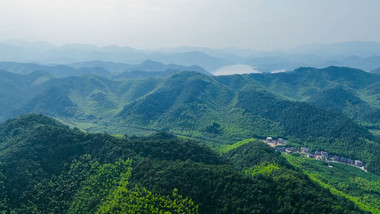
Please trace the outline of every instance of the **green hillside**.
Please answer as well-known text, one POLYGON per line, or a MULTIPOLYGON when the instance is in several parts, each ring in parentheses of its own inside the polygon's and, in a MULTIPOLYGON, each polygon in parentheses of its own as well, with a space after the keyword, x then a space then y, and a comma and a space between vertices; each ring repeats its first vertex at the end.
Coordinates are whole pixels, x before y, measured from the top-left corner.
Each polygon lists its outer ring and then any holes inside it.
POLYGON ((2 120, 31 112, 42 113, 56 117, 90 132, 104 132, 124 135, 145 134, 153 131, 164 130, 174 134, 202 140, 203 142, 217 146, 250 138, 283 137, 294 145, 300 146, 304 145, 316 149, 320 149, 353 158, 363 160, 370 171, 380 174, 380 160, 378 154, 380 147, 380 140, 368 131, 376 132, 379 117, 376 105, 377 87, 379 80, 377 75, 350 68, 329 67, 325 69, 302 68, 290 73, 237 75, 218 77, 209 76, 194 72, 183 72, 174 74, 166 78, 131 80, 115 80, 91 75, 39 81, 44 75, 36 73, 25 76, 7 73, 0 80, 18 86, 8 88, 8 93, 14 96, 4 96, 1 105, 3 107, 2 120), (19 100, 13 105, 11 100, 15 96, 19 100), (298 101, 293 100, 308 100, 310 104, 298 101))
POLYGON ((22 75, 11 73, 4 71, 0 71, 0 103, 1 101, 0 110, 0 119, 9 111, 14 110, 19 104, 21 102, 32 97, 36 93, 41 90, 41 85, 42 83, 51 79, 50 75, 46 73, 42 72, 34 72, 27 75, 22 75))
MULTIPOLYGON (((343 199, 339 196, 327 196, 325 190, 319 189, 319 185, 315 183, 307 176, 291 166, 285 158, 281 156, 280 152, 274 150, 264 143, 257 141, 252 141, 229 151, 224 156, 231 160, 235 167, 241 170, 246 174, 253 177, 260 176, 270 176, 275 184, 275 192, 279 195, 273 198, 279 199, 273 201, 272 204, 273 208, 278 212, 291 213, 297 213, 305 207, 305 205, 312 209, 311 213, 328 212, 340 212, 338 211, 334 211, 320 210, 320 207, 309 204, 308 200, 318 200, 318 204, 327 204, 336 200, 341 201, 343 199), (323 199, 319 199, 313 198, 312 194, 325 195, 323 199), (291 205, 284 209, 277 207, 280 204, 286 204, 291 205), (308 191, 303 191, 304 187, 308 189, 308 191), (292 189, 292 192, 287 192, 288 189, 292 189), (291 199, 297 199, 294 201, 291 199)), ((339 207, 339 205, 335 205, 334 206, 339 207)))
POLYGON ((314 93, 324 89, 327 89, 339 85, 355 90, 359 90, 364 89, 372 84, 380 82, 380 76, 376 74, 370 73, 357 69, 345 67, 339 67, 331 66, 323 69, 309 68, 300 68, 291 72, 272 74, 249 74, 248 77, 253 79, 261 84, 265 87, 291 98, 299 100, 302 99, 307 98, 314 93))
POLYGON ((28 74, 36 71, 40 71, 48 73, 53 76, 59 78, 73 76, 92 75, 96 75, 118 79, 137 79, 151 77, 166 77, 171 75, 171 74, 183 71, 196 71, 208 75, 212 75, 200 66, 185 66, 173 64, 162 64, 162 63, 150 60, 146 60, 139 64, 133 65, 129 64, 99 61, 94 61, 74 63, 67 65, 44 65, 32 63, 6 62, 0 62, 0 70, 2 70, 18 74, 28 74))
POLYGON ((340 112, 357 121, 370 126, 378 126, 380 106, 380 96, 379 89, 380 75, 373 73, 369 73, 361 70, 349 68, 332 66, 330 67, 321 69, 309 68, 300 68, 292 72, 273 74, 255 74, 247 75, 247 77, 259 83, 268 89, 292 100, 303 101, 307 101, 317 106, 340 112))
MULTIPOLYGON (((145 137, 115 137, 104 134, 90 134, 82 132, 76 128, 72 129, 48 117, 40 115, 26 115, 0 124, 0 199, 0 211, 4 213, 112 213, 118 211, 123 211, 146 213, 264 213, 314 212, 323 213, 363 213, 353 203, 332 194, 311 181, 303 174, 286 167, 285 163, 280 174, 265 174, 247 175, 234 166, 235 159, 229 160, 229 156, 222 156, 192 141, 179 139, 173 135, 162 133, 145 137)), ((268 148, 259 149, 264 144, 255 147, 263 157, 268 157, 264 161, 272 162, 270 157, 281 158, 268 148)), ((251 166, 258 163, 252 161, 251 166)))
POLYGON ((328 163, 311 159, 286 155, 286 159, 293 165, 301 169, 315 181, 328 188, 335 194, 345 197, 355 202, 361 208, 374 213, 380 213, 380 176, 365 172, 357 168, 339 163, 328 163))
POLYGON ((350 118, 366 126, 380 129, 380 108, 376 108, 371 106, 359 97, 359 95, 356 95, 355 92, 351 92, 340 87, 335 88, 327 89, 313 95, 309 98, 308 102, 313 104, 316 106, 337 112, 341 112, 350 118))

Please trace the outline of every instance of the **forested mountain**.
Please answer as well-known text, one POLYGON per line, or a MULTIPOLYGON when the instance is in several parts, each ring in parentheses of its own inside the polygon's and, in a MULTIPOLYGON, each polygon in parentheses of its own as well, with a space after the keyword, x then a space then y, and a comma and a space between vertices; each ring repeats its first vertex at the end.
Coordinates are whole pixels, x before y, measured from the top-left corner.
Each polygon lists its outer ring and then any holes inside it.
POLYGON ((0 211, 7 213, 107 213, 122 212, 159 213, 163 212, 178 213, 287 213, 295 212, 316 213, 363 213, 353 203, 340 197, 335 196, 312 181, 305 175, 294 169, 276 152, 263 143, 255 141, 233 150, 222 156, 192 141, 179 139, 167 133, 159 133, 145 137, 115 137, 105 134, 86 134, 76 128, 72 129, 48 117, 34 114, 10 120, 0 125, 0 211), (239 157, 233 155, 237 152, 244 155, 239 157), (255 154, 256 159, 250 159, 251 154, 255 154), (240 165, 241 160, 245 162, 244 166, 240 165))
POLYGON ((363 90, 376 84, 380 81, 380 76, 357 69, 344 67, 337 67, 331 66, 323 69, 309 68, 306 67, 297 69, 291 72, 287 72, 274 74, 250 74, 249 77, 259 82, 265 87, 290 98, 301 100, 307 98, 314 92, 330 88, 333 86, 343 86, 355 90, 363 90))
POLYGON ((326 67, 332 65, 354 67, 369 71, 380 67, 380 44, 375 42, 369 42, 353 41, 325 45, 321 44, 305 45, 291 49, 274 51, 256 51, 248 49, 229 48, 223 49, 216 49, 184 46, 182 47, 161 49, 154 51, 140 50, 129 47, 111 46, 101 47, 85 44, 76 44, 57 46, 44 42, 32 43, 19 42, 13 43, 0 43, 0 61, 35 62, 41 63, 68 64, 74 67, 93 64, 89 67, 101 67, 96 61, 118 62, 117 65, 108 64, 106 69, 112 68, 117 69, 122 72, 119 68, 127 64, 137 64, 149 59, 168 64, 179 64, 187 66, 198 65, 212 72, 224 66, 239 64, 243 64, 251 66, 261 72, 269 72, 281 70, 290 71, 303 66, 310 66, 320 68, 326 67))
POLYGON ((371 71, 373 73, 375 73, 380 74, 380 67, 378 68, 377 68, 371 71))
POLYGON ((363 160, 370 171, 380 173, 379 140, 366 129, 370 126, 375 129, 378 127, 378 109, 377 104, 379 76, 354 69, 331 67, 325 69, 302 68, 291 73, 238 75, 217 77, 204 75, 196 72, 183 72, 174 74, 166 78, 153 78, 137 80, 116 80, 91 75, 56 79, 43 72, 36 72, 26 75, 20 75, 4 72, 0 80, 4 88, 1 106, 2 120, 19 115, 34 112, 48 114, 62 119, 69 123, 92 132, 108 132, 118 134, 127 134, 146 133, 153 130, 164 130, 177 134, 199 139, 215 145, 219 145, 253 137, 263 138, 267 136, 288 138, 296 145, 306 145, 314 149, 320 149, 353 158, 363 160), (350 119, 365 124, 367 128, 359 125, 350 119), (300 102, 307 99, 311 104, 300 102), (343 93, 337 95, 335 91, 343 93), (339 99, 333 97, 339 95, 339 99))
POLYGON ((193 66, 184 66, 172 64, 164 64, 154 61, 150 60, 146 60, 140 64, 127 67, 124 71, 120 74, 115 75, 115 78, 120 79, 138 79, 150 77, 167 77, 175 73, 183 71, 194 71, 202 73, 206 75, 211 75, 211 74, 201 67, 192 65, 193 66))
POLYGON ((87 74, 93 74, 103 76, 111 76, 111 73, 107 70, 101 67, 81 68, 76 69, 71 67, 67 65, 59 65, 49 66, 30 63, 5 62, 0 62, 0 69, 14 73, 23 74, 28 74, 37 71, 47 72, 48 73, 55 77, 81 76, 87 74))
POLYGON ((53 76, 59 78, 73 76, 81 76, 90 74, 95 75, 115 78, 118 79, 138 79, 150 77, 166 77, 178 72, 185 71, 196 71, 208 75, 212 75, 200 66, 191 65, 193 66, 185 66, 173 64, 162 64, 162 63, 150 60, 146 60, 139 64, 130 64, 109 62, 95 61, 76 63, 65 65, 43 65, 31 63, 5 62, 0 62, 0 70, 6 71, 19 74, 28 74, 37 71, 47 72, 53 76))
POLYGON ((358 168, 343 164, 337 163, 327 163, 323 161, 320 161, 303 157, 298 157, 290 155, 285 155, 286 159, 293 165, 303 169, 306 174, 312 179, 325 187, 330 189, 334 194, 348 198, 356 203, 361 208, 374 213, 380 213, 380 176, 366 172, 358 168))
POLYGON ((371 126, 380 127, 379 113, 380 107, 380 75, 366 72, 357 69, 336 67, 329 67, 324 69, 306 68, 301 68, 289 73, 267 74, 252 74, 248 76, 261 84, 265 87, 291 100, 306 101, 317 106, 342 113, 358 122, 366 123, 371 126))
POLYGON ((363 100, 353 91, 349 89, 345 89, 340 86, 336 87, 323 90, 310 96, 308 102, 314 105, 337 112, 341 112, 350 118, 353 119, 359 123, 371 124, 374 126, 380 127, 380 120, 379 122, 380 114, 380 109, 373 107, 369 104, 363 100))

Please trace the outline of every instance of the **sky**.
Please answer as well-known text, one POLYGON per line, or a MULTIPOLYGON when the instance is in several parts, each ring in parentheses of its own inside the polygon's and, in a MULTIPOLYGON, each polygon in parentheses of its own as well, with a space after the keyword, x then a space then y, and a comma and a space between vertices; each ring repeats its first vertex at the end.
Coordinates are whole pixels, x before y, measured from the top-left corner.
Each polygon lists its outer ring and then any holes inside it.
POLYGON ((100 46, 115 45, 146 49, 170 48, 181 46, 188 46, 218 48, 236 47, 257 50, 269 50, 293 48, 300 45, 320 43, 325 44, 348 41, 371 41, 380 42, 380 0, 374 0, 202 0, 0 0, 0 40, 46 41, 58 45, 77 43, 93 44, 100 46))

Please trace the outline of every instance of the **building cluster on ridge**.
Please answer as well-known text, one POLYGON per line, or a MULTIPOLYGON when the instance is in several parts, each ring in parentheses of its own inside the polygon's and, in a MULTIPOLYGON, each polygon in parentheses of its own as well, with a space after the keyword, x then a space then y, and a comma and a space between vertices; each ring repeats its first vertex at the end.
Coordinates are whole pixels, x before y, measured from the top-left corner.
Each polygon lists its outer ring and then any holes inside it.
POLYGON ((287 142, 288 141, 281 139, 283 138, 278 138, 278 140, 274 140, 272 137, 268 137, 263 141, 267 144, 272 147, 276 147, 276 150, 286 154, 297 153, 302 154, 309 158, 312 158, 318 160, 322 160, 330 162, 337 162, 346 164, 358 167, 366 171, 364 166, 365 166, 363 162, 360 160, 354 160, 350 158, 342 156, 332 155, 325 151, 316 151, 312 152, 309 148, 305 147, 301 147, 300 151, 295 147, 284 147, 284 146, 287 142))
POLYGON ((279 139, 275 140, 271 137, 267 137, 265 141, 265 144, 266 142, 269 146, 274 147, 282 145, 285 145, 287 142, 288 141, 281 138, 277 138, 279 139))

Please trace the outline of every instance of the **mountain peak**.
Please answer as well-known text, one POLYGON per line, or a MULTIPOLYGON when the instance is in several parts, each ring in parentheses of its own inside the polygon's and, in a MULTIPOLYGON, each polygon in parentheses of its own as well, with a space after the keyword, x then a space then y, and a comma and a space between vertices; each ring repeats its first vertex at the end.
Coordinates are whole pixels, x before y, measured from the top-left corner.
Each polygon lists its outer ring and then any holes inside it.
MULTIPOLYGON (((31 114, 23 115, 19 117, 14 119, 10 119, 0 125, 0 129, 2 127, 8 127, 7 130, 18 129, 23 127, 24 128, 28 128, 33 127, 37 125, 46 125, 51 126, 64 127, 64 125, 56 120, 50 117, 41 114, 37 114, 33 113, 31 114)), ((3 136, 7 134, 5 133, 1 133, 3 136)))
POLYGON ((144 61, 139 65, 146 66, 161 66, 165 64, 159 62, 148 59, 144 61))

